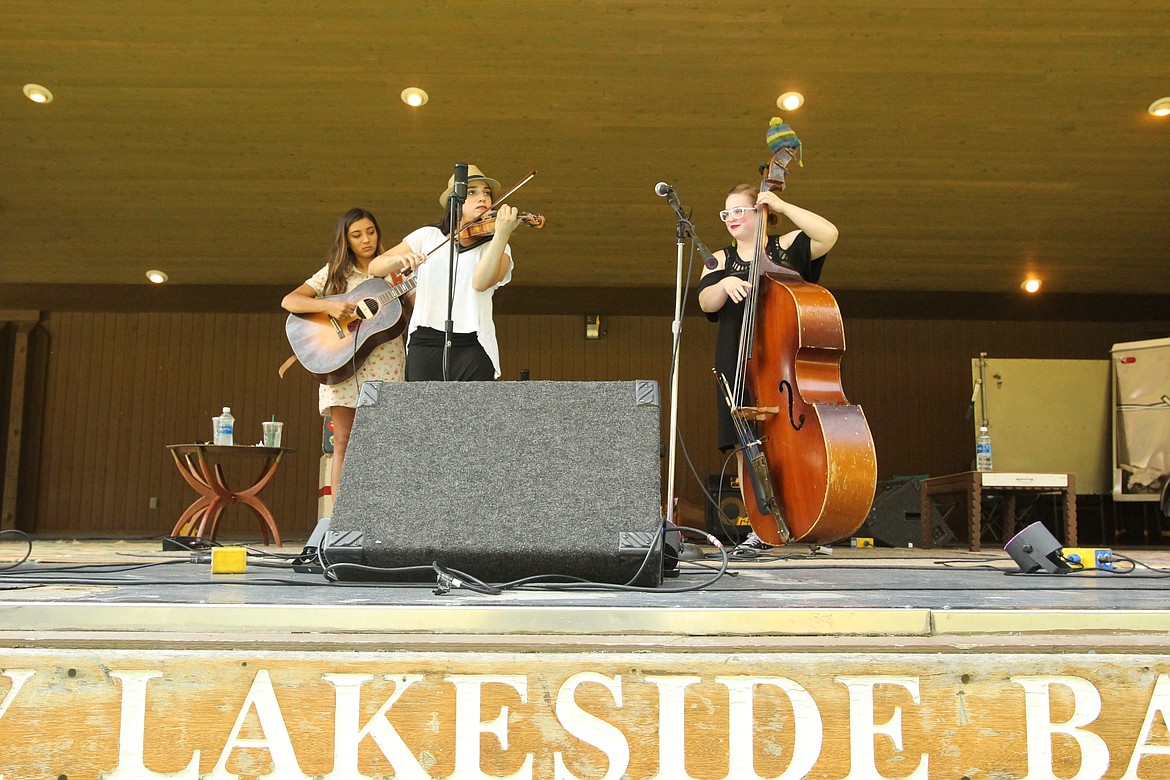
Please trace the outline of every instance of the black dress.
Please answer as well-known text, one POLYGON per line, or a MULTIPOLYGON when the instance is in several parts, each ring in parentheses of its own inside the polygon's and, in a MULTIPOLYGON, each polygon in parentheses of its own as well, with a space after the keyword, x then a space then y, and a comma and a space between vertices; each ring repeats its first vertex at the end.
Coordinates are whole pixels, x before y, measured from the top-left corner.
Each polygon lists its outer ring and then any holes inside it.
MULTIPOLYGON (((745 302, 736 303, 729 299, 719 311, 706 314, 708 320, 718 323, 715 357, 715 367, 726 379, 729 385, 734 385, 737 366, 739 341, 745 302)), ((771 236, 766 245, 766 253, 774 263, 793 269, 806 281, 815 283, 819 280, 826 256, 812 260, 810 238, 801 230, 786 250, 780 247, 779 236, 771 236)), ((739 256, 734 245, 725 248, 725 266, 701 278, 698 287, 699 291, 719 282, 728 274, 748 281, 749 267, 739 256)), ((726 452, 739 444, 729 409, 721 389, 717 387, 718 444, 721 451, 726 452)))

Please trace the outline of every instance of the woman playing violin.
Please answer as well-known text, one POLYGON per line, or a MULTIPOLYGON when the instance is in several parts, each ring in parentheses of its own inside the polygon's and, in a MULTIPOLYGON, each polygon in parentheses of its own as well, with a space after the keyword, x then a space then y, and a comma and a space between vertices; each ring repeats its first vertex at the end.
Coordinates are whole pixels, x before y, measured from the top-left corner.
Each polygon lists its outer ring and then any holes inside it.
MULTIPOLYGON (((821 216, 782 200, 774 191, 761 192, 757 185, 743 184, 730 189, 720 216, 732 238, 731 245, 714 253, 715 266, 704 270, 698 286, 700 307, 711 321, 718 323, 715 360, 716 370, 733 383, 737 368, 740 332, 744 311, 744 301, 753 284, 748 277, 755 250, 758 219, 757 203, 768 207, 770 226, 777 226, 782 215, 798 229, 783 234, 769 236, 766 243, 766 260, 761 267, 767 272, 769 263, 796 270, 805 281, 817 283, 826 257, 838 238, 837 228, 821 216)), ((718 442, 721 451, 727 452, 739 443, 727 403, 721 392, 717 392, 718 442)), ((752 533, 735 551, 741 555, 752 555, 770 547, 752 533)))
MULTIPOLYGON (((488 214, 494 196, 502 192, 498 181, 485 176, 476 165, 468 165, 467 201, 463 205, 456 244, 454 305, 452 309, 453 333, 448 379, 457 381, 492 380, 500 375, 499 353, 492 313, 494 291, 510 281, 513 263, 508 239, 520 222, 516 209, 505 204, 499 207, 494 220, 494 234, 468 236, 465 228, 488 214)), ((450 196, 454 189, 454 175, 438 200, 445 208, 443 218, 435 224, 422 227, 407 235, 402 242, 371 263, 371 273, 377 275, 411 267, 418 277, 413 314, 409 325, 406 365, 406 381, 443 381, 443 357, 447 317, 450 262, 446 246, 423 265, 427 255, 446 241, 450 230, 450 196)))

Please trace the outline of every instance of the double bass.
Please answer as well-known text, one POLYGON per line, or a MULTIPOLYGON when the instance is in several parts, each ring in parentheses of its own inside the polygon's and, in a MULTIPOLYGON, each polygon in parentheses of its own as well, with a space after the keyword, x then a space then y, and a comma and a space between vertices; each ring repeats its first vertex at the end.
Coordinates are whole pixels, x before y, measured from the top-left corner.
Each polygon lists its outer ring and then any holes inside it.
MULTIPOLYGON (((753 531, 765 542, 776 546, 797 542, 813 544, 832 542, 852 535, 862 523, 870 510, 876 486, 876 459, 872 437, 862 409, 848 401, 841 385, 840 362, 845 349, 844 329, 837 302, 825 288, 802 279, 798 273, 766 260, 767 207, 759 204, 755 251, 748 275, 752 285, 745 302, 735 379, 717 376, 730 409, 744 459, 743 499, 753 531)), ((779 147, 770 162, 761 167, 762 191, 784 191, 786 169, 795 156, 791 147, 779 147)))

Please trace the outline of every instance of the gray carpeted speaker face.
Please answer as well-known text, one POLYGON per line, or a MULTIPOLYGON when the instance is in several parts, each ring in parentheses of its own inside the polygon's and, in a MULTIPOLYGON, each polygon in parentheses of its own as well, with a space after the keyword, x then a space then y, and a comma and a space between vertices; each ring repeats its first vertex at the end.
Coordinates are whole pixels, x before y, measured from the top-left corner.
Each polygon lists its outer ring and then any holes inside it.
MULTIPOLYGON (((328 561, 350 561, 376 567, 430 566, 433 561, 494 584, 540 574, 565 574, 602 582, 625 583, 635 576, 650 557, 636 584, 659 585, 662 577, 659 404, 655 382, 496 382, 366 383, 355 418, 325 550, 328 561)), ((341 567, 335 571, 340 578, 434 580, 433 575, 396 576, 341 567)))

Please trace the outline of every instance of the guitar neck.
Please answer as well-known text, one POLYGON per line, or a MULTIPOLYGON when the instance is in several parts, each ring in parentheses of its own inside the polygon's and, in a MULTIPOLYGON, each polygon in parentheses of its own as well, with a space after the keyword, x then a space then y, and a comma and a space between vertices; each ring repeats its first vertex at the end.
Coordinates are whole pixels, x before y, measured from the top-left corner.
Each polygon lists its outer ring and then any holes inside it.
POLYGON ((417 276, 413 274, 399 284, 391 286, 390 289, 376 296, 375 299, 380 307, 385 305, 399 298, 415 289, 417 285, 417 276))

